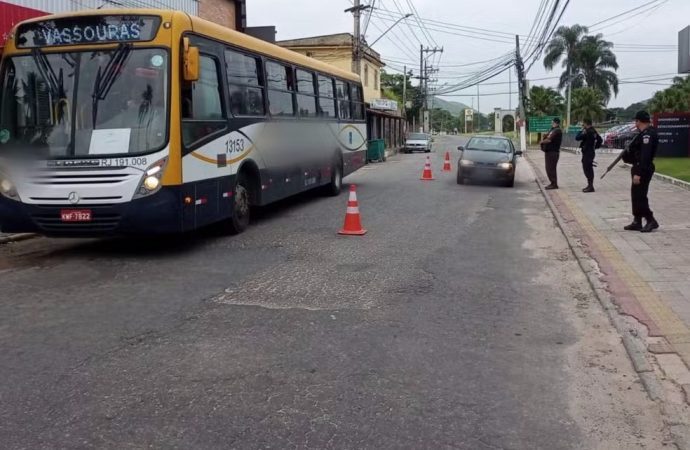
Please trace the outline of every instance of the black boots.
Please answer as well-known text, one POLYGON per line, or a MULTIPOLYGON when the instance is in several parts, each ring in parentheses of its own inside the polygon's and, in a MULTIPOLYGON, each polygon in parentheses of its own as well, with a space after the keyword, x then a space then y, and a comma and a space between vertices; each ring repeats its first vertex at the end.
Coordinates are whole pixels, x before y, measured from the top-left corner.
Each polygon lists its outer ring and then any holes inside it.
POLYGON ((582 188, 582 192, 587 193, 591 193, 595 192, 595 190, 592 184, 589 184, 588 186, 583 189, 582 188))
POLYGON ((635 217, 632 223, 624 227, 624 230, 629 231, 640 231, 643 229, 642 222, 641 218, 637 217, 635 217))
POLYGON ((645 224, 640 231, 644 233, 649 233, 659 228, 659 224, 653 217, 648 219, 647 218, 646 224, 645 224))
POLYGON ((543 189, 547 190, 551 190, 558 189, 558 186, 554 184, 549 184, 543 189))
POLYGON ((624 227, 625 231, 639 231, 644 233, 648 233, 653 231, 659 228, 659 223, 652 217, 647 219, 645 224, 643 227, 641 218, 636 217, 631 224, 624 227))

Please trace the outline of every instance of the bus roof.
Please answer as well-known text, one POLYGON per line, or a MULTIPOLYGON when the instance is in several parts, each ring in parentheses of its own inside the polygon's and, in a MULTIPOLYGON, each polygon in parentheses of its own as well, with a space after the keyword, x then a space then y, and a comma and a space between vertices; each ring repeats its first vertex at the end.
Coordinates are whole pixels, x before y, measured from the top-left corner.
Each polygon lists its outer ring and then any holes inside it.
POLYGON ((146 9, 142 8, 132 9, 117 9, 84 10, 77 12, 55 14, 29 19, 19 23, 12 29, 12 35, 16 34, 17 27, 23 24, 39 22, 53 19, 86 16, 129 15, 129 16, 146 15, 160 16, 163 21, 180 21, 183 17, 185 21, 192 21, 190 30, 205 36, 228 42, 239 47, 271 57, 332 75, 355 82, 361 82, 360 77, 352 72, 344 70, 332 65, 253 37, 243 33, 222 26, 195 16, 191 16, 181 11, 157 9, 146 9))

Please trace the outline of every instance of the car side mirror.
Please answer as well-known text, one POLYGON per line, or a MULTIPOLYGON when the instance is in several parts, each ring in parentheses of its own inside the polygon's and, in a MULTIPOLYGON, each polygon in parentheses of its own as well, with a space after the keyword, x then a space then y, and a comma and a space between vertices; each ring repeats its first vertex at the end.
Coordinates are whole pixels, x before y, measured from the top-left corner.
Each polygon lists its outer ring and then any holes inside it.
POLYGON ((459 146, 456 148, 460 151, 464 151, 464 147, 463 146, 459 146))
POLYGON ((515 152, 516 156, 521 156, 523 155, 523 151, 517 151, 515 152))

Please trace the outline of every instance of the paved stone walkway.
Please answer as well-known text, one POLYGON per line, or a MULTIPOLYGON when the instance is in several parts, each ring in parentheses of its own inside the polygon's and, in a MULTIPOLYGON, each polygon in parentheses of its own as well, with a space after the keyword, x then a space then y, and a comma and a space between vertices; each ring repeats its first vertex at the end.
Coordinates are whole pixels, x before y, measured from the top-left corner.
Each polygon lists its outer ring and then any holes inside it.
MULTIPOLYGON (((630 190, 630 170, 618 166, 602 180, 598 179, 616 155, 598 153, 595 185, 596 193, 586 194, 580 191, 586 185, 579 156, 562 151, 559 166, 559 191, 547 191, 569 228, 568 232, 575 236, 589 255, 597 261, 604 280, 621 311, 636 318, 647 326, 650 335, 664 338, 652 350, 678 353, 690 368, 690 191, 653 179, 650 191, 650 204, 661 226, 655 233, 624 232, 623 227, 631 221, 630 190)), ((536 168, 542 184, 546 181, 543 152, 531 149, 526 155, 536 168)))

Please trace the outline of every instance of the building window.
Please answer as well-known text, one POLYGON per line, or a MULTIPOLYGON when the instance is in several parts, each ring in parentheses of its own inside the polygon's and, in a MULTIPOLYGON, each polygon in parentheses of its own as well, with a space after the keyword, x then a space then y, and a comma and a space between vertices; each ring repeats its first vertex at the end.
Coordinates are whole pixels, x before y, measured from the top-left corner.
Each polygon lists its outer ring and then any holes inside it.
POLYGON ((365 64, 364 69, 364 86, 367 87, 368 87, 369 83, 369 72, 368 65, 365 64))
POLYGON ((292 68, 278 63, 270 61, 266 63, 266 75, 268 91, 269 107, 270 114, 274 116, 295 116, 295 110, 293 97, 294 87, 294 77, 292 68))
POLYGON ((182 95, 183 115, 182 123, 184 145, 188 146, 226 128, 227 122, 223 109, 222 102, 219 62, 211 56, 201 55, 200 62, 199 79, 195 82, 185 84, 182 95))
POLYGON ((307 57, 312 57, 314 56, 314 52, 310 51, 307 51, 306 54, 307 57))
POLYGON ((261 116, 265 115, 263 84, 260 67, 260 59, 232 51, 226 49, 225 54, 225 60, 230 98, 230 108, 233 116, 261 116))
POLYGON ((374 70, 374 89, 378 90, 379 88, 379 72, 378 70, 374 70))
POLYGON ((332 118, 336 118, 336 112, 334 88, 334 82, 333 78, 320 75, 318 76, 319 96, 319 108, 322 117, 332 118))

